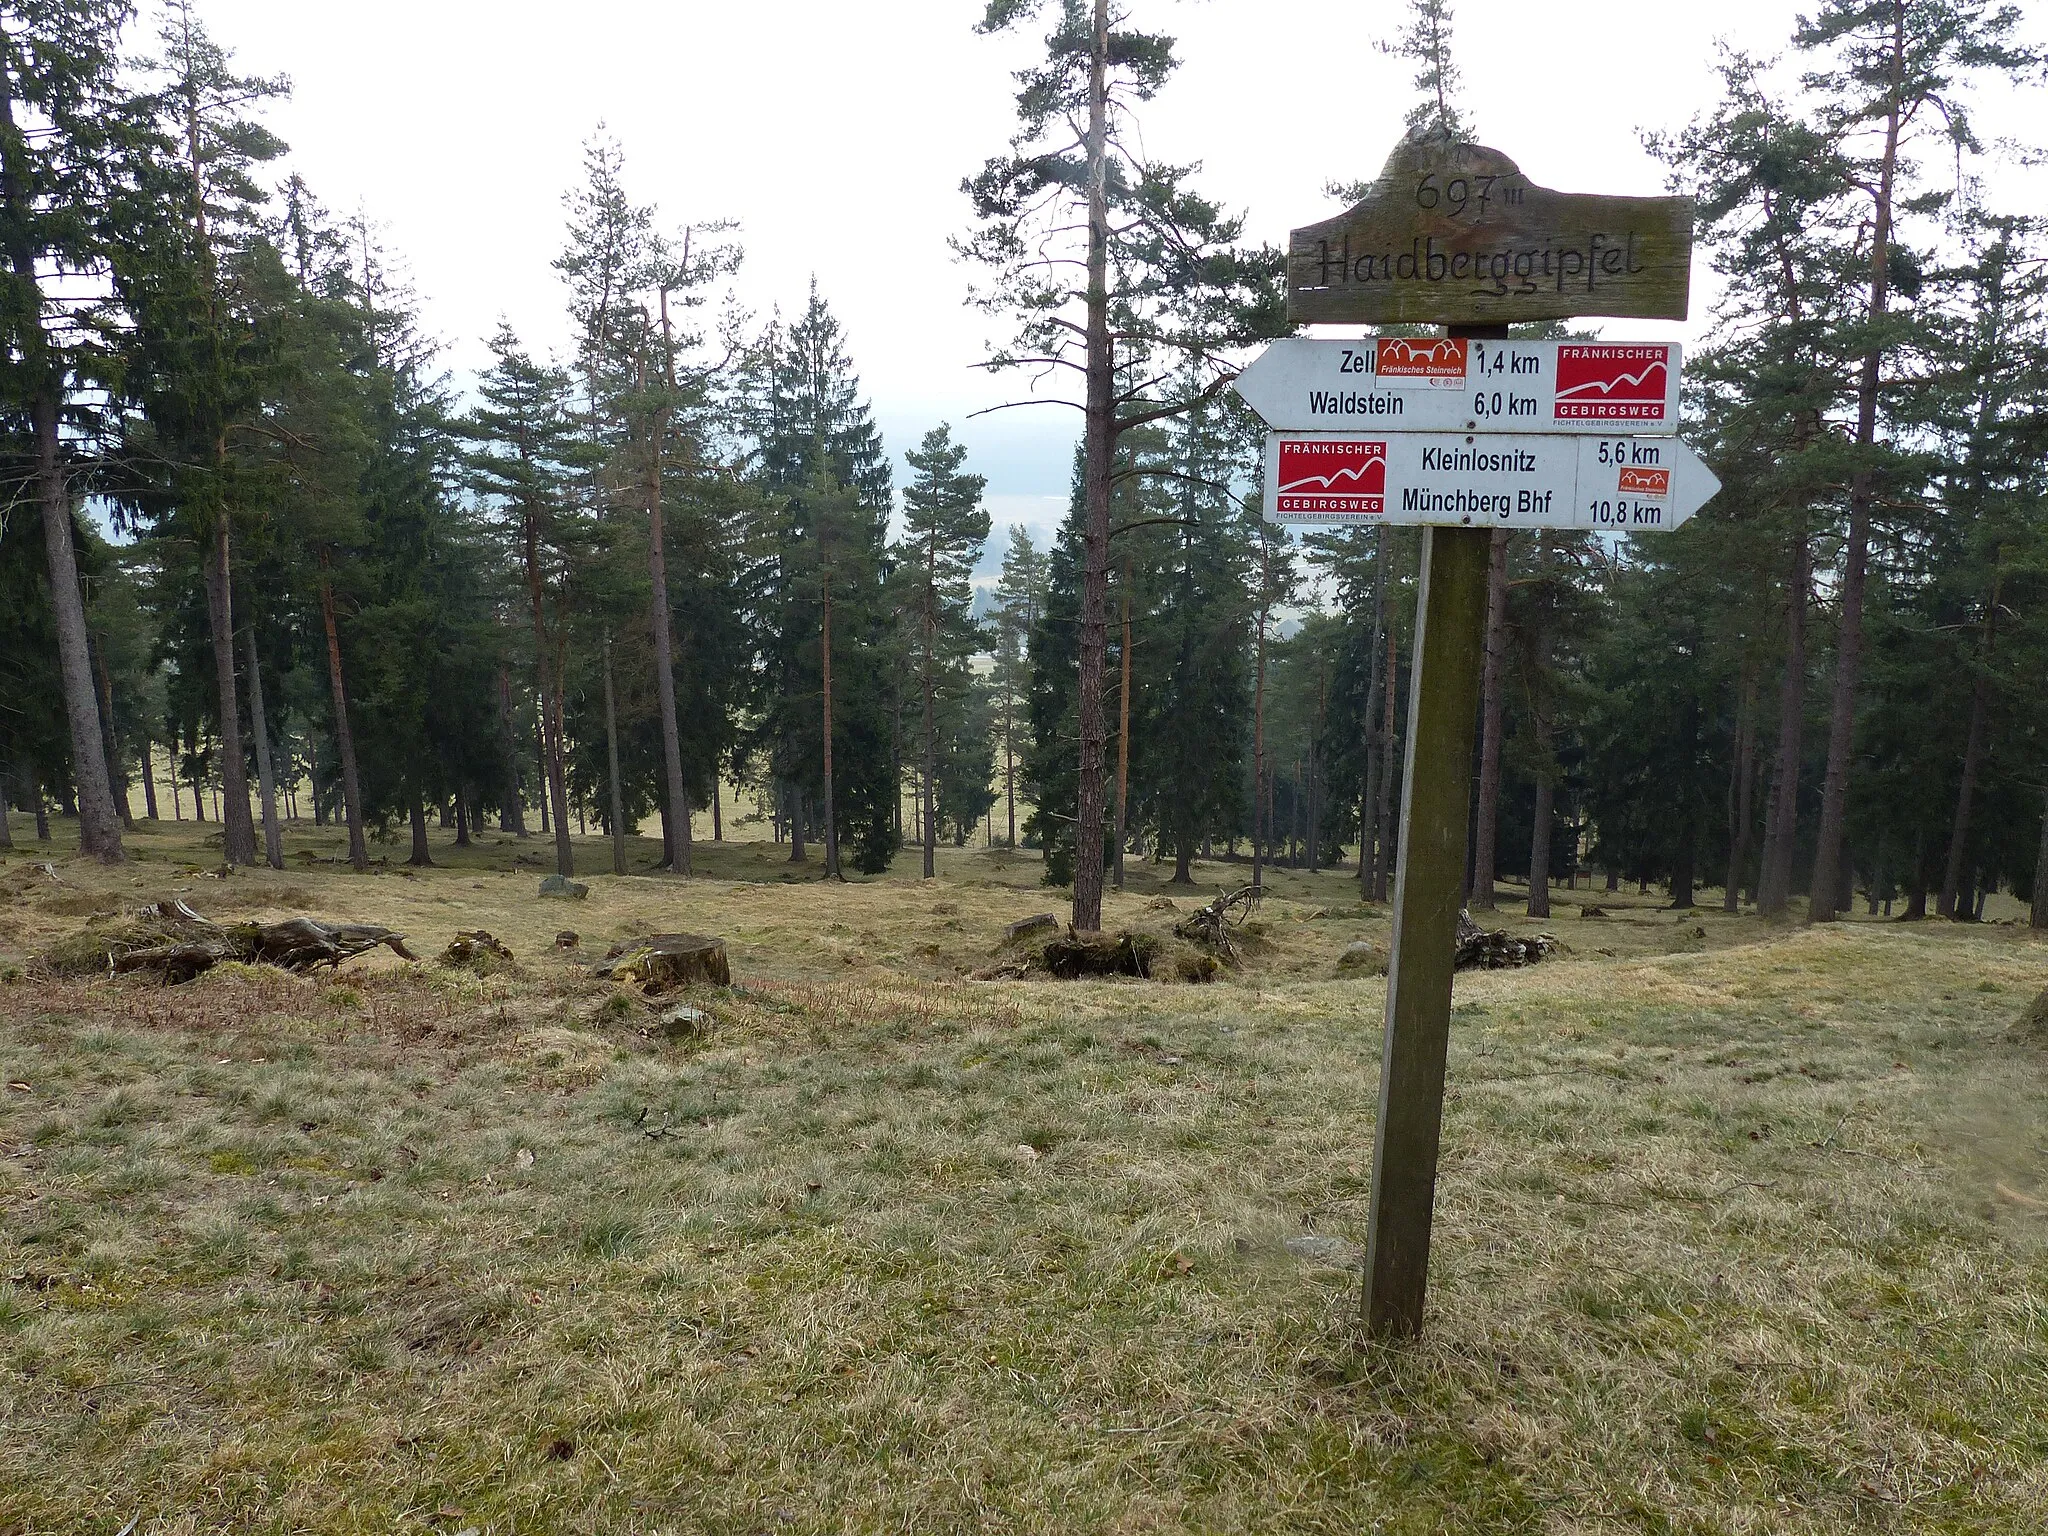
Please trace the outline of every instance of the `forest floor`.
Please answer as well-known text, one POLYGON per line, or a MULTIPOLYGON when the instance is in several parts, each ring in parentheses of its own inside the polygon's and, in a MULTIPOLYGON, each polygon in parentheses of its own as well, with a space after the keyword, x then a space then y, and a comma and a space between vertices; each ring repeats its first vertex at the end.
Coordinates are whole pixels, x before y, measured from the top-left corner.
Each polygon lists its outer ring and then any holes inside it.
MULTIPOLYGON (((1003 924, 1063 905, 1030 856, 948 849, 931 884, 908 852, 887 879, 827 886, 765 842, 698 846, 698 880, 592 874, 586 902, 538 899, 550 848, 492 836, 424 871, 298 867, 213 878, 201 826, 156 826, 114 870, 56 857, 17 818, 0 894, 0 1532, 1321 1532, 2038 1533, 2048 1501, 2048 1046, 2012 1028, 2048 978, 2048 947, 2020 926, 1852 922, 1806 930, 1625 893, 1559 893, 1553 921, 1499 920, 1566 941, 1563 959, 1458 978, 1428 1327, 1411 1345, 1369 1344, 1355 1326, 1385 983, 1337 969, 1344 946, 1388 931, 1344 875, 1279 871, 1244 966, 1216 984, 965 980, 998 959, 1003 924), (228 966, 185 986, 44 977, 34 955, 124 908, 173 894, 214 916, 313 914, 402 928, 425 963, 378 953, 314 978, 228 966), (680 1039, 586 968, 617 937, 676 929, 727 938, 736 986, 691 994, 710 1022, 680 1039), (432 960, 458 928, 504 939, 517 963, 485 977, 432 960)), ((1107 926, 1161 926, 1245 873, 1205 862, 1192 892, 1137 864, 1107 926)), ((303 828, 287 844, 331 856, 332 835, 303 828)))

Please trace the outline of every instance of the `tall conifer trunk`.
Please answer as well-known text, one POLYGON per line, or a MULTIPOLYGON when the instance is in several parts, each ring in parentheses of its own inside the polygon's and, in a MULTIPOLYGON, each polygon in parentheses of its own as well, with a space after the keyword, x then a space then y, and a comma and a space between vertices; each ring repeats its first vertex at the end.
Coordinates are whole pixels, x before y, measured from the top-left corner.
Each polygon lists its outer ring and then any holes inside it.
POLYGON ((335 731, 340 770, 350 863, 357 872, 366 871, 368 864, 357 765, 349 717, 332 586, 327 574, 328 556, 322 552, 321 602, 335 731))
MULTIPOLYGON (((662 484, 663 451, 670 420, 667 395, 656 413, 649 450, 648 483, 649 521, 649 562, 652 591, 652 620, 660 726, 662 735, 665 799, 672 831, 668 862, 672 872, 685 877, 692 875, 691 813, 681 760, 679 726, 675 699, 673 619, 667 589, 662 484)), ((666 388, 672 393, 675 387, 672 334, 666 286, 659 291, 666 388)))
POLYGON ((1127 839, 1127 822, 1132 670, 1132 630, 1130 604, 1131 565, 1128 557, 1124 567, 1121 597, 1121 628, 1118 757, 1114 828, 1114 886, 1119 892, 1125 888, 1125 846, 1127 839))
POLYGON ((922 619, 923 641, 922 714, 923 855, 922 872, 925 879, 935 878, 937 834, 936 799, 936 715, 935 704, 936 596, 931 578, 934 557, 928 549, 922 619))
POLYGON ((527 836, 522 801, 516 734, 513 723, 509 667, 501 663, 498 669, 498 718, 504 782, 501 793, 500 830, 524 840, 527 836))
POLYGON ((1490 538, 1485 644, 1481 697, 1481 754, 1469 905, 1476 910, 1494 910, 1504 715, 1503 681, 1506 633, 1508 531, 1496 528, 1490 538))
POLYGON ((1267 852, 1265 838, 1270 836, 1270 817, 1266 788, 1268 776, 1265 755, 1264 711, 1267 664, 1266 649, 1269 603, 1266 595, 1270 585, 1270 553, 1262 541, 1261 558, 1261 597, 1256 633, 1256 668, 1255 675, 1252 808, 1253 889, 1261 889, 1267 852))
POLYGON ((1786 652, 1780 700, 1780 715, 1758 900, 1759 915, 1782 918, 1789 909, 1792 864, 1796 840, 1798 813, 1797 797, 1803 735, 1806 658, 1805 634, 1808 591, 1811 579, 1811 547, 1803 527, 1794 536, 1792 572, 1787 591, 1786 652))
POLYGON ((1382 904, 1388 900, 1396 853, 1393 836, 1393 804, 1394 766, 1398 759, 1396 738, 1397 678, 1397 638, 1390 624, 1385 631, 1385 680, 1382 693, 1381 762, 1376 813, 1377 864, 1375 869, 1373 900, 1382 904))
POLYGON ((223 862, 232 865, 252 866, 256 861, 256 842, 241 730, 234 649, 231 580, 231 538, 228 511, 224 505, 215 507, 215 524, 205 571, 205 587, 215 666, 215 680, 219 717, 220 746, 219 759, 222 790, 223 862))
POLYGON ((1753 659, 1746 661, 1739 707, 1729 795, 1730 848, 1722 907, 1730 913, 1739 911, 1742 882, 1746 875, 1753 832, 1753 794, 1756 746, 1757 667, 1753 659))
POLYGON ((2034 877, 2029 925, 2036 930, 2048 929, 2048 794, 2044 794, 2044 807, 2034 877))
POLYGON ((836 820, 833 761, 834 716, 832 687, 831 582, 829 571, 824 575, 821 645, 823 783, 823 827, 824 873, 826 878, 843 879, 840 867, 836 820))
POLYGON ((1956 905, 1966 853, 1972 813, 1972 802, 1983 755, 1992 661, 1996 642, 1996 624, 2002 589, 2002 564, 1995 564, 1989 603, 1986 612, 1982 650, 1973 692, 1956 803, 1941 892, 1936 910, 1941 917, 1957 917, 1956 905))
POLYGON ((1094 0, 1085 146, 1087 165, 1087 270, 1085 299, 1084 510, 1078 694, 1079 762, 1072 928, 1095 932, 1102 923, 1105 724, 1102 694, 1107 640, 1107 567, 1112 464, 1115 445, 1114 356, 1108 316, 1107 267, 1108 229, 1106 176, 1108 0, 1094 0))
POLYGON ((430 856, 427 821, 423 793, 415 781, 409 787, 409 816, 411 835, 411 848, 408 864, 412 867, 431 867, 433 862, 430 856))
POLYGON ((1847 792, 1863 646, 1863 617, 1871 512, 1876 492, 1875 474, 1867 462, 1875 444, 1889 287, 1889 249, 1892 233, 1894 192, 1902 127, 1907 0, 1889 0, 1893 19, 1890 64, 1891 85, 1871 230, 1867 315, 1870 339, 1861 362, 1857 393, 1856 446, 1864 459, 1851 475, 1848 537, 1845 545, 1827 763, 1809 911, 1812 921, 1832 921, 1840 898, 1847 792))
MULTIPOLYGON (((1552 761, 1552 715, 1551 678, 1553 628, 1549 612, 1539 608, 1532 645, 1534 680, 1532 687, 1532 709, 1536 751, 1536 780, 1526 912, 1529 917, 1550 917, 1549 866, 1553 827, 1554 765, 1552 761)), ((1552 575, 1552 538, 1547 530, 1539 534, 1539 569, 1546 589, 1541 601, 1546 607, 1553 600, 1548 588, 1552 575)))
POLYGON ((271 868, 280 870, 284 867, 276 797, 276 785, 268 736, 266 713, 260 674, 259 656, 253 622, 244 632, 248 667, 251 722, 258 768, 266 861, 271 868))
POLYGON ((603 643, 603 675, 608 766, 609 803, 613 873, 620 875, 627 874, 626 836, 619 759, 617 719, 611 645, 608 632, 603 643))
MULTIPOLYGON (((159 806, 154 775, 151 743, 148 735, 145 731, 140 738, 140 765, 145 801, 146 817, 153 822, 159 820, 159 806)), ((0 805, 4 805, 4 789, 0 789, 0 805)))

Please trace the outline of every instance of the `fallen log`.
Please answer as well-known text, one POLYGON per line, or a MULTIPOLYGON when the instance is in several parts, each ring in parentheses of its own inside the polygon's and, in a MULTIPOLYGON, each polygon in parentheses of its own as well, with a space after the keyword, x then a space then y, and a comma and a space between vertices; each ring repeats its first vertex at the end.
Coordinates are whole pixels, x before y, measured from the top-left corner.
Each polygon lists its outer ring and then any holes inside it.
POLYGON ((297 973, 336 965, 382 946, 410 961, 419 958, 405 947, 405 935, 378 925, 328 922, 300 916, 269 924, 251 922, 220 924, 203 917, 182 900, 167 900, 141 909, 126 927, 83 936, 45 957, 53 969, 72 975, 96 970, 118 974, 155 971, 171 984, 187 981, 221 963, 268 964, 297 973))

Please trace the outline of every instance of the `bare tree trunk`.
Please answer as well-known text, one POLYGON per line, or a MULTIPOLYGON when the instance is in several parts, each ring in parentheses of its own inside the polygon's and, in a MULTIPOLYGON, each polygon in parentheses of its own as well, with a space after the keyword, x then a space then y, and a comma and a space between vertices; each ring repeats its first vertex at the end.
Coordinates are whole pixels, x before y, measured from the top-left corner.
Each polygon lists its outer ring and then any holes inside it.
POLYGON ((1837 913, 1849 777, 1863 646, 1863 614, 1871 512, 1876 490, 1875 474, 1867 462, 1875 442, 1889 285, 1888 258, 1892 231, 1894 187, 1901 131, 1905 64, 1905 0, 1894 0, 1890 60, 1891 92, 1871 225, 1867 318, 1871 340, 1861 362, 1855 442, 1863 461, 1851 475, 1848 535, 1844 553, 1827 763, 1809 913, 1811 921, 1831 921, 1837 913))
POLYGON ((807 860, 805 841, 806 826, 803 790, 792 783, 788 788, 788 803, 791 852, 788 862, 801 863, 807 860))
POLYGON ((935 697, 936 637, 935 595, 928 573, 922 615, 924 638, 922 693, 923 716, 922 769, 923 825, 922 829, 923 877, 932 880, 936 874, 937 820, 936 813, 936 702, 935 697))
MULTIPOLYGON (((140 763, 147 819, 153 822, 159 820, 159 806, 153 769, 152 747, 149 736, 145 731, 140 740, 140 763)), ((0 792, 0 801, 4 801, 4 792, 0 792)))
POLYGON ((32 405, 37 452, 37 489, 45 539, 52 609, 58 640, 58 659, 80 801, 80 851, 105 863, 118 863, 125 857, 105 759, 105 746, 91 672, 87 625, 74 548, 69 491, 60 460, 57 400, 47 391, 39 392, 32 405))
POLYGON ((610 639, 608 632, 603 639, 603 671, 608 761, 608 774, 613 873, 620 875, 628 873, 625 839, 614 682, 610 639))
MULTIPOLYGON (((1252 885, 1255 890, 1262 887, 1266 850, 1261 823, 1263 818, 1265 835, 1270 837, 1270 807, 1266 790, 1268 778, 1265 756, 1264 712, 1267 665, 1266 652, 1269 605, 1266 594, 1269 586, 1270 556, 1262 542, 1261 565, 1261 599, 1257 623, 1254 716, 1254 760, 1252 834, 1252 885)), ((1162 818, 1163 827, 1170 818, 1162 818)))
POLYGON ((2048 798, 2044 798, 2044 809, 2033 886, 2029 926, 2036 930, 2048 929, 2048 798))
POLYGON ((1772 918, 1783 917, 1789 909, 1792 862, 1796 840, 1798 780, 1802 749, 1806 660, 1805 629, 1812 550, 1803 529, 1795 536, 1792 573, 1788 589, 1786 659, 1780 699, 1780 717, 1758 900, 1759 914, 1772 918))
POLYGON ((276 785, 267 728, 267 718, 260 674, 259 655, 252 621, 244 632, 249 681, 251 723, 258 769, 260 800, 263 824, 266 862, 273 869, 282 869, 284 865, 276 799, 276 785))
POLYGON ((1495 884, 1504 719, 1504 671, 1508 585, 1508 530, 1495 529, 1490 539, 1485 649, 1482 677, 1482 738, 1472 876, 1469 904, 1475 910, 1495 910, 1495 884))
POLYGON ((1722 908, 1731 913, 1740 911, 1740 888, 1747 869, 1753 826, 1753 798, 1758 672, 1754 660, 1746 661, 1739 705, 1728 806, 1730 818, 1730 849, 1722 908))
POLYGON ((0 766, 0 850, 10 849, 14 846, 9 822, 10 800, 9 777, 4 768, 0 766))
POLYGON ((411 849, 408 864, 412 867, 432 867, 433 862, 430 856, 427 821, 423 795, 416 783, 409 787, 409 814, 411 837, 411 849))
POLYGON ((1102 694, 1106 644, 1106 598, 1111 482, 1115 446, 1114 355, 1108 315, 1107 270, 1108 218, 1106 193, 1108 0, 1094 0, 1085 150, 1087 165, 1088 237, 1085 309, 1086 372, 1083 467, 1084 507, 1078 691, 1079 760, 1072 928, 1082 932, 1100 930, 1102 913, 1105 725, 1102 694))
POLYGON ((256 861, 256 840, 244 759, 235 671, 231 583, 231 524, 225 507, 216 508, 215 529, 204 578, 214 655, 220 738, 220 772, 222 788, 223 863, 252 867, 256 861))
POLYGON ((368 867, 358 773, 348 709, 331 582, 327 579, 327 555, 322 555, 321 599, 337 750, 341 778, 350 863, 359 873, 368 867))
POLYGON ((1957 799, 1942 886, 1937 909, 1939 916, 1955 918, 1957 897, 1963 868, 1972 813, 1972 801, 1983 754, 1991 668, 1996 639, 1996 620, 2002 592, 2002 568, 1995 565, 1989 604, 1986 611, 1982 651, 1974 687, 1957 799))
POLYGON ((1017 846, 1015 788, 1016 784, 1014 740, 1015 682, 1013 676, 1006 679, 1004 689, 1004 718, 1003 729, 1008 835, 1008 845, 1013 851, 1017 846))
POLYGON ((1131 566, 1127 557, 1123 573, 1117 785, 1115 807, 1114 840, 1114 886, 1119 892, 1125 888, 1125 845, 1127 838, 1127 821, 1132 663, 1131 653, 1132 633, 1130 607, 1131 566))
POLYGON ((88 645, 98 682, 98 704, 102 728, 102 738, 106 745, 106 763, 111 797, 116 815, 124 831, 134 831, 134 824, 125 769, 122 763, 119 734, 116 728, 111 683, 103 653, 99 647, 88 645))
POLYGON ((513 722, 509 667, 501 663, 498 672, 498 706, 500 738, 504 777, 500 815, 500 829, 523 840, 528 836, 523 811, 516 734, 513 722))
POLYGON ((1381 737, 1379 719, 1382 689, 1391 685, 1383 675, 1383 636, 1385 616, 1387 531, 1383 525, 1375 530, 1374 582, 1368 668, 1368 691, 1365 711, 1366 757, 1365 787, 1360 810, 1360 835, 1359 875, 1361 900, 1372 900, 1378 885, 1378 870, 1382 855, 1378 833, 1379 783, 1388 770, 1386 742, 1381 737))
POLYGON ((822 828, 825 878, 842 879, 837 838, 833 761, 834 715, 832 689, 831 587, 829 571, 823 582, 822 660, 823 826, 822 828))
POLYGON ((1385 681, 1382 700, 1381 758, 1382 762, 1378 788, 1377 829, 1378 855, 1373 899, 1379 903, 1387 902, 1397 851, 1393 844, 1393 787, 1396 775, 1393 767, 1398 759, 1396 735, 1397 665, 1397 639, 1392 625, 1388 625, 1385 634, 1385 681))
MULTIPOLYGON (((1536 775, 1535 811, 1531 842, 1527 911, 1529 917, 1549 918, 1549 861, 1553 828, 1554 763, 1551 758, 1554 701, 1551 686, 1553 631, 1547 608, 1552 595, 1546 590, 1536 619, 1533 640, 1532 723, 1535 737, 1536 775)), ((1552 539, 1547 530, 1539 534, 1539 567, 1546 589, 1552 577, 1552 539)))
POLYGON ((714 842, 722 844, 722 782, 718 763, 714 762, 713 789, 711 807, 714 842))

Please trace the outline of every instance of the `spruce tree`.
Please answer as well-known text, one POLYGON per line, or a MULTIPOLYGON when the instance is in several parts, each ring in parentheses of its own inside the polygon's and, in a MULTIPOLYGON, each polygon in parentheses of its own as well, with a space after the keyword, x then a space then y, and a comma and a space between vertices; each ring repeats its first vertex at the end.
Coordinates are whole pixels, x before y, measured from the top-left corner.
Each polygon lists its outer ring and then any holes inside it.
POLYGON ((982 502, 985 478, 962 470, 967 449, 953 441, 948 425, 927 431, 919 447, 906 455, 913 476, 904 489, 904 532, 896 547, 898 570, 914 620, 917 681, 922 703, 921 783, 924 807, 923 877, 934 878, 939 816, 940 717, 966 696, 967 659, 984 637, 971 616, 971 574, 990 532, 991 520, 982 502))
POLYGON ((120 0, 23 0, 0 18, 0 276, 0 322, 7 334, 0 392, 8 439, 34 494, 44 536, 51 621, 73 772, 78 786, 81 850, 107 863, 123 857, 93 676, 72 519, 111 436, 122 362, 119 342, 132 284, 159 240, 161 210, 145 195, 168 148, 120 73, 122 30, 133 10, 120 0), (59 304, 46 289, 47 275, 60 272, 111 280, 94 292, 65 294, 59 304))

